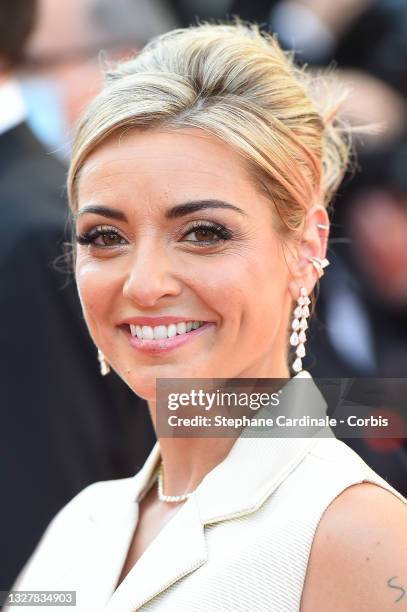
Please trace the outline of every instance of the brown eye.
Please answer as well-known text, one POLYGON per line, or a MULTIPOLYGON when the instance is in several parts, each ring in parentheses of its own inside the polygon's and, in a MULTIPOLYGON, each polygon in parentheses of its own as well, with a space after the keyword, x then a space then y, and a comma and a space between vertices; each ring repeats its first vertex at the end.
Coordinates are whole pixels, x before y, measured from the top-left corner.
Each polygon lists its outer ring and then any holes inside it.
POLYGON ((195 234, 196 237, 198 242, 203 241, 207 241, 205 242, 211 241, 215 238, 216 239, 218 238, 215 234, 211 229, 203 228, 192 231, 191 234, 195 234))
POLYGON ((112 246, 116 246, 122 243, 122 240, 118 233, 112 232, 104 232, 99 235, 99 237, 95 240, 95 244, 99 244, 100 245, 109 247, 112 246))
POLYGON ((118 231, 113 228, 112 229, 101 226, 95 228, 90 231, 83 234, 79 234, 76 239, 80 245, 89 246, 100 249, 119 246, 127 244, 127 242, 118 231))
POLYGON ((187 242, 194 243, 198 246, 208 246, 219 243, 223 241, 231 239, 232 234, 226 227, 216 224, 206 224, 199 222, 184 235, 184 240, 187 242))

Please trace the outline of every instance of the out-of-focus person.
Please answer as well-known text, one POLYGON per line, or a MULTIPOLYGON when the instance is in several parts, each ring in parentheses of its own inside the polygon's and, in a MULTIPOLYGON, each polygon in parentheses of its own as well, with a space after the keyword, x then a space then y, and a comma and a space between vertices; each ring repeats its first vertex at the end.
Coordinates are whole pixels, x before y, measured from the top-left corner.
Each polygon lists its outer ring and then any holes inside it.
MULTIPOLYGON (((407 47, 407 3, 402 0, 322 0, 240 0, 222 0, 224 13, 239 15, 243 19, 259 21, 265 29, 269 29, 278 34, 280 42, 284 47, 294 51, 297 61, 303 61, 309 64, 328 65, 333 59, 340 68, 362 69, 386 81, 405 95, 407 91, 406 67, 407 47)), ((198 13, 202 13, 198 8, 199 0, 168 0, 184 8, 194 6, 198 13)), ((218 13, 212 17, 222 17, 218 13)), ((191 18, 191 9, 187 15, 191 18)))
POLYGON ((86 331, 75 286, 53 263, 61 254, 67 215, 64 194, 65 168, 35 139, 26 122, 26 110, 16 76, 23 61, 27 41, 35 22, 36 4, 33 0, 2 0, 0 7, 0 197, 2 236, 0 243, 0 338, 1 354, 0 377, 0 482, 2 494, 0 509, 0 539, 1 545, 0 590, 8 590, 22 566, 32 551, 45 527, 58 510, 83 487, 96 480, 130 475, 141 466, 153 443, 154 437, 145 405, 113 374, 105 379, 100 376, 96 350, 86 331))
POLYGON ((404 170, 407 158, 406 102, 396 89, 365 72, 353 71, 338 71, 339 80, 351 87, 352 93, 342 107, 342 112, 348 122, 366 129, 368 133, 354 135, 357 164, 341 190, 333 225, 334 231, 330 246, 332 269, 330 280, 321 287, 321 297, 315 329, 319 332, 322 319, 325 338, 334 349, 335 357, 322 350, 324 339, 318 336, 315 342, 315 356, 313 360, 320 376, 350 376, 403 377, 407 375, 407 262, 406 258, 407 230, 407 184, 404 170))
POLYGON ((28 112, 28 122, 37 136, 51 150, 66 162, 69 157, 71 134, 84 107, 98 92, 101 86, 100 66, 105 62, 115 61, 139 49, 153 36, 175 27, 177 23, 165 0, 64 0, 60 2, 53 0, 38 0, 38 16, 36 28, 27 45, 27 59, 20 80, 28 112))
MULTIPOLYGON (((379 129, 361 137, 356 137, 358 167, 342 191, 335 219, 335 236, 331 242, 328 255, 332 265, 330 278, 321 287, 317 315, 311 327, 308 367, 313 367, 320 377, 366 377, 403 378, 407 376, 407 186, 405 170, 407 159, 406 102, 396 89, 367 73, 343 72, 341 78, 352 82, 353 94, 344 106, 348 119, 356 123, 375 124, 379 129)), ((346 442, 357 452, 379 473, 402 491, 407 492, 407 441, 400 437, 386 440, 368 439, 353 439, 346 442)))

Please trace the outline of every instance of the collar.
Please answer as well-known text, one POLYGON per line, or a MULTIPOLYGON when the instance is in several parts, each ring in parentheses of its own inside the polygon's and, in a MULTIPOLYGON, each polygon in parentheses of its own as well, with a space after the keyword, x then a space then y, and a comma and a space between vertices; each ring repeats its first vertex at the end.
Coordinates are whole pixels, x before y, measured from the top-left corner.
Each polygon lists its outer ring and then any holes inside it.
MULTIPOLYGON (((116 590, 114 590, 137 524, 139 503, 145 493, 153 483, 161 457, 159 441, 155 445, 141 470, 132 478, 111 482, 109 488, 99 487, 100 497, 93 499, 90 517, 94 529, 87 531, 87 537, 92 539, 87 554, 73 563, 71 571, 65 578, 76 584, 80 580, 77 576, 86 577, 85 591, 90 593, 89 584, 93 584, 93 571, 95 584, 104 584, 99 596, 104 605, 103 612, 130 612, 139 608, 178 581, 209 561, 205 526, 249 514, 258 509, 313 448, 321 436, 334 436, 329 426, 315 430, 312 436, 293 439, 292 429, 285 434, 280 430, 266 431, 263 436, 254 438, 246 427, 237 439, 225 459, 206 475, 191 496, 163 527, 116 590)), ((326 417, 326 403, 308 372, 301 372, 295 379, 306 379, 295 382, 293 378, 284 386, 278 410, 271 408, 273 415, 302 416, 305 411, 313 416, 326 417)), ((270 407, 259 409, 258 416, 262 413, 270 407)))
MULTIPOLYGON (((293 437, 293 429, 277 427, 270 430, 264 429, 255 434, 247 426, 237 439, 226 457, 206 475, 190 497, 197 506, 202 524, 206 525, 251 512, 257 509, 315 445, 321 437, 335 437, 329 426, 313 428, 311 436, 305 437, 293 437)), ((95 523, 106 524, 118 512, 124 520, 126 515, 134 516, 134 509, 155 481, 161 458, 160 443, 157 441, 140 471, 133 478, 117 481, 117 494, 104 504, 94 506, 91 519, 95 523), (126 512, 124 502, 130 503, 130 513, 126 512)), ((257 417, 273 416, 275 420, 280 414, 292 418, 300 417, 306 414, 318 418, 325 418, 327 405, 325 400, 309 373, 303 370, 285 384, 278 407, 274 408, 267 406, 259 409, 257 417)), ((299 428, 299 435, 304 435, 299 428)))
POLYGON ((23 97, 18 83, 15 79, 11 78, 0 85, 0 104, 2 111, 0 115, 0 135, 13 128, 24 121, 26 117, 26 110, 23 97))
MULTIPOLYGON (((279 485, 296 467, 317 443, 320 437, 335 436, 329 426, 316 429, 312 437, 291 438, 292 431, 283 437, 281 430, 263 432, 263 437, 250 437, 254 433, 244 429, 224 460, 208 473, 182 507, 161 530, 108 601, 105 612, 122 612, 137 609, 185 576, 204 565, 208 559, 205 526, 211 524, 250 514, 260 507, 279 485)), ((326 402, 308 372, 303 371, 284 386, 278 409, 265 407, 264 411, 271 410, 276 418, 278 414, 294 417, 307 413, 322 418, 326 417, 326 402), (302 381, 293 379, 307 379, 302 381)), ((161 457, 159 443, 157 442, 140 472, 131 481, 132 504, 138 506, 138 502, 153 483, 161 457)))

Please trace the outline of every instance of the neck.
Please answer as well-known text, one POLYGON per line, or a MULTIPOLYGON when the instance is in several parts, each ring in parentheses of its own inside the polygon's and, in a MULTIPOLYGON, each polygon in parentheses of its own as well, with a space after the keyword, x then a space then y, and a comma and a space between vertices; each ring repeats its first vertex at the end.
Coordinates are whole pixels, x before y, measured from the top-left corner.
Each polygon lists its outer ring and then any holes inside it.
MULTIPOLYGON (((207 474, 225 459, 235 442, 237 437, 217 438, 170 438, 157 436, 159 441, 165 480, 164 494, 173 496, 193 492, 207 474)), ((278 367, 267 366, 263 359, 262 367, 254 366, 234 378, 277 378, 286 379, 290 377, 288 368, 285 362, 278 367)), ((153 423, 156 430, 156 401, 149 401, 148 404, 153 423)))
POLYGON ((159 439, 164 472, 164 495, 180 495, 194 491, 206 475, 214 468, 227 456, 235 441, 235 438, 179 438, 175 439, 165 438, 159 439))

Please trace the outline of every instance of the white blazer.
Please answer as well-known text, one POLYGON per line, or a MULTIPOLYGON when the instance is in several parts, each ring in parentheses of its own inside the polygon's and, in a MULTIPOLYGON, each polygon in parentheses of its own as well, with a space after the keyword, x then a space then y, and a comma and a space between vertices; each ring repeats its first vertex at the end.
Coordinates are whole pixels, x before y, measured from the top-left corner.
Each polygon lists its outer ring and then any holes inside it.
MULTIPOLYGON (((73 609, 77 612, 131 612, 135 610, 151 610, 165 612, 298 612, 313 537, 322 514, 337 495, 352 484, 368 481, 386 488, 405 502, 404 498, 366 465, 358 455, 334 437, 330 429, 322 434, 309 438, 267 437, 261 438, 239 437, 226 458, 207 475, 192 495, 164 527, 134 566, 119 587, 115 590, 138 519, 138 503, 153 481, 160 458, 159 442, 155 445, 141 471, 133 478, 95 483, 80 493, 54 518, 14 587, 21 590, 73 590, 77 592, 76 608, 46 607, 47 612, 73 609)), ((311 380, 311 403, 325 413, 325 401, 311 380)), ((298 399, 292 396, 289 400, 291 411, 295 413, 298 399)), ((42 608, 25 606, 26 611, 36 612, 42 608)))

